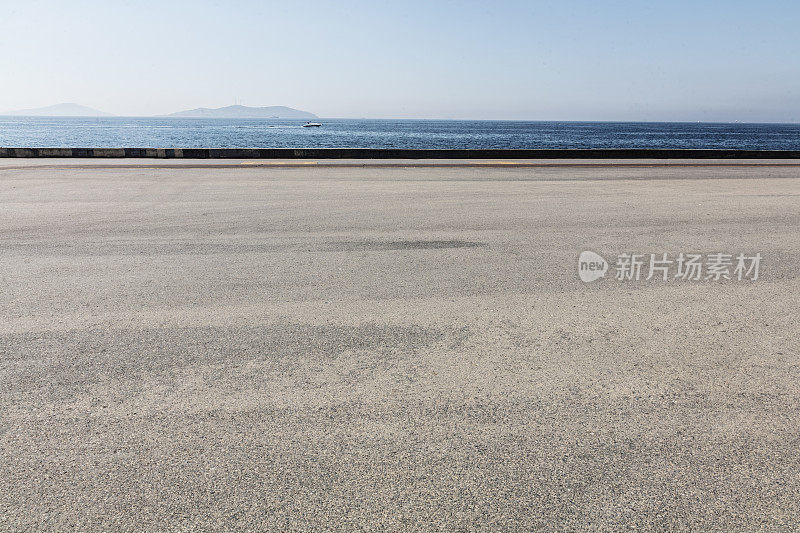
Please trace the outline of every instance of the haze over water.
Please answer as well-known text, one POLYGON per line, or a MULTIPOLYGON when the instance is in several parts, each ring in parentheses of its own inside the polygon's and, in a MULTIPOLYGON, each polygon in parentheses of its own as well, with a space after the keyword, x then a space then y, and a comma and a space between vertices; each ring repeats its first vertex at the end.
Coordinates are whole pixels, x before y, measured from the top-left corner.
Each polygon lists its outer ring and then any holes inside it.
POLYGON ((98 147, 223 148, 435 148, 509 149, 534 148, 647 148, 800 150, 800 124, 684 123, 478 121, 321 119, 322 128, 302 128, 301 120, 133 118, 118 117, 103 118, 0 117, 0 147, 98 147))

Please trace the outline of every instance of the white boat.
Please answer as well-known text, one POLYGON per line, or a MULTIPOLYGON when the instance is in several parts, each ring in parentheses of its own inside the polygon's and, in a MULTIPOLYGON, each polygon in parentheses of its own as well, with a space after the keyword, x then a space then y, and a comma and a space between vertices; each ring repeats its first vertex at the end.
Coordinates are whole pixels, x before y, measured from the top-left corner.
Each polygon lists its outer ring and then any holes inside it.
POLYGON ((301 126, 304 127, 321 127, 322 124, 321 123, 311 122, 306 122, 306 123, 301 126))

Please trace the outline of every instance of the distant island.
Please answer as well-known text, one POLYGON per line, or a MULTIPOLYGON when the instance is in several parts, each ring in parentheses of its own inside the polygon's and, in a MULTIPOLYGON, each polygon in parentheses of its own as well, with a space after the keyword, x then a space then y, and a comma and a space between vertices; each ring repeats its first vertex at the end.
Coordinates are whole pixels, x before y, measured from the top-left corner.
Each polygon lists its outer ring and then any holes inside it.
POLYGON ((108 117, 113 115, 102 111, 78 104, 72 103, 63 103, 45 107, 19 110, 0 113, 0 115, 11 116, 40 116, 63 117, 108 117))
POLYGON ((230 119, 241 118, 251 118, 266 119, 270 118, 287 119, 315 119, 319 117, 311 113, 283 106, 252 107, 239 105, 230 106, 212 109, 208 108, 199 108, 170 114, 165 116, 173 117, 190 118, 226 118, 230 119))
MULTIPOLYGON (((252 107, 240 105, 233 105, 219 108, 198 108, 160 116, 165 117, 188 118, 263 119, 304 119, 309 120, 318 118, 315 114, 283 106, 252 107)), ((62 117, 110 117, 114 115, 83 105, 72 103, 63 103, 45 107, 4 112, 0 112, 0 116, 39 116, 62 117)))

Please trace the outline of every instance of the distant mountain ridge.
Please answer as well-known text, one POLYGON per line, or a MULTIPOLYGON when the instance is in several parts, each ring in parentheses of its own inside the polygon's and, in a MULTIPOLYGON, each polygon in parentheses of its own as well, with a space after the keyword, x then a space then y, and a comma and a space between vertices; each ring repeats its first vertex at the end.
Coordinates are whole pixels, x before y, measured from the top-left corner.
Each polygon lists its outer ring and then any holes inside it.
POLYGON ((165 116, 173 117, 194 118, 260 118, 303 119, 315 119, 319 117, 311 113, 283 106, 252 107, 240 105, 234 105, 220 108, 200 108, 173 113, 165 116))
POLYGON ((65 117, 102 117, 114 116, 111 114, 78 104, 72 103, 63 103, 39 108, 25 109, 0 113, 0 115, 13 116, 42 116, 65 117))

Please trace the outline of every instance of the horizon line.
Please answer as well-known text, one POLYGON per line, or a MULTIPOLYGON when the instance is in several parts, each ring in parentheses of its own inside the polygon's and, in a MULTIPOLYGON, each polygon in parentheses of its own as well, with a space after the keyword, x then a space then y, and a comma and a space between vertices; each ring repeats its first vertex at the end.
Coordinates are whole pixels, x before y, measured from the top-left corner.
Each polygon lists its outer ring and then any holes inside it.
MULTIPOLYGON (((374 121, 383 120, 416 121, 461 122, 508 122, 531 123, 604 123, 651 124, 731 124, 796 125, 800 124, 800 119, 788 121, 756 121, 732 120, 640 120, 598 119, 537 119, 465 118, 401 117, 329 117, 316 115, 316 118, 323 120, 351 120, 374 121)), ((171 114, 137 115, 104 113, 100 115, 32 115, 0 113, 1 118, 24 118, 93 119, 111 119, 126 118, 149 119, 202 120, 282 120, 303 121, 307 118, 255 117, 182 117, 171 114)), ((264 107, 288 107, 286 106, 260 106, 264 107)))

